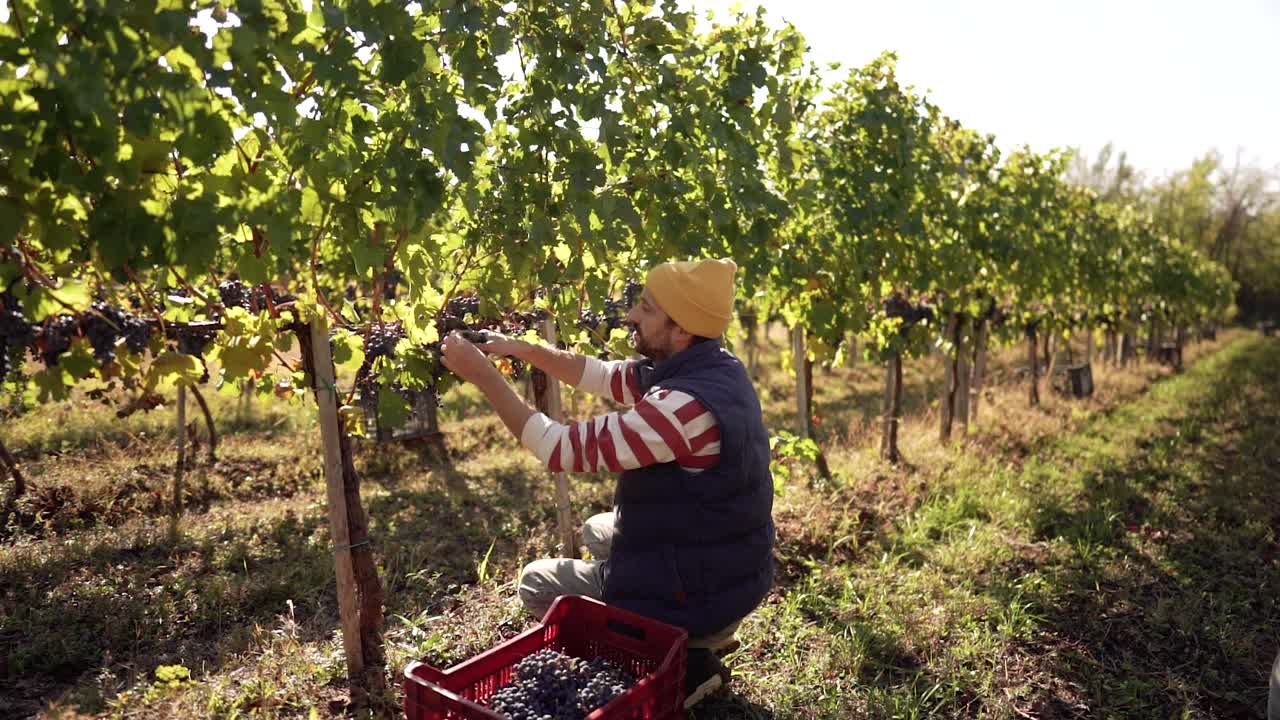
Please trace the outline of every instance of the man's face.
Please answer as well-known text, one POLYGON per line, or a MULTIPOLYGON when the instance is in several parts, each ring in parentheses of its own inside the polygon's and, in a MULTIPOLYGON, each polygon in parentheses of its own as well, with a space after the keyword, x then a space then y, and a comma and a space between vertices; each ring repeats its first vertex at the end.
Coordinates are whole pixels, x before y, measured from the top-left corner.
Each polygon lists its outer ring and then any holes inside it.
POLYGON ((629 310, 626 319, 633 329, 632 345, 637 352, 656 361, 664 360, 675 352, 673 335, 679 328, 656 303, 646 288, 634 306, 629 310))

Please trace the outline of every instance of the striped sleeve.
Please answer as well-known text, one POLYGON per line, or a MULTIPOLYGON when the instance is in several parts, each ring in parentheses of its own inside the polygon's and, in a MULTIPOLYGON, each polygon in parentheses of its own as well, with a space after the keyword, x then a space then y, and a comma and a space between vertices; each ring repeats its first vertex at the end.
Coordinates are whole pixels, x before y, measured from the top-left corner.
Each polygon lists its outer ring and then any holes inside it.
POLYGON ((639 395, 639 388, 635 370, 636 360, 623 360, 603 361, 597 358, 587 356, 582 378, 575 387, 596 396, 608 397, 616 402, 627 405, 634 405, 639 395))
POLYGON ((598 416, 582 422, 556 423, 541 412, 532 416, 523 429, 521 440, 550 471, 557 472, 621 471, 675 461, 689 472, 698 473, 718 463, 720 451, 719 427, 713 415, 694 396, 678 391, 655 389, 629 409, 598 416))

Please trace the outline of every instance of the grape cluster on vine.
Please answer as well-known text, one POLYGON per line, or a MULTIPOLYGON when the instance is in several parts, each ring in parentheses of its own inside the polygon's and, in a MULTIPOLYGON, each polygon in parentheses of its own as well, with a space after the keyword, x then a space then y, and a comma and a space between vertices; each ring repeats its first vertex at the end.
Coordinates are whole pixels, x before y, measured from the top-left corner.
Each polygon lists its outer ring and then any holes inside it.
POLYGON ((261 311, 268 306, 267 294, 270 293, 270 305, 277 305, 294 300, 294 295, 283 293, 272 287, 255 286, 251 288, 238 279, 228 279, 219 283, 218 288, 220 302, 225 308, 238 307, 253 312, 261 311))
POLYGON ((377 359, 382 357, 391 358, 395 357, 395 346, 406 336, 401 323, 395 323, 375 323, 369 326, 363 337, 364 360, 356 375, 357 382, 367 386, 371 384, 371 372, 373 364, 377 359))
POLYGON ((60 356, 70 349, 72 339, 79 333, 79 322, 76 317, 69 315, 59 315, 47 320, 43 326, 37 340, 42 360, 47 367, 51 368, 58 365, 60 356))
POLYGON ((604 305, 604 310, 601 314, 586 308, 580 311, 578 322, 579 326, 607 339, 612 330, 625 328, 627 324, 626 316, 634 305, 643 289, 643 285, 628 280, 620 299, 606 298, 604 305))
POLYGON ((81 324, 82 331, 92 346, 95 359, 102 365, 115 360, 115 348, 117 340, 122 333, 128 313, 100 301, 92 303, 90 312, 86 314, 81 324))
POLYGON ((207 347, 213 340, 217 333, 216 327, 201 327, 188 325, 178 327, 176 331, 177 345, 179 352, 198 357, 202 357, 207 347))
POLYGON ((882 301, 882 307, 886 317, 891 318, 900 318, 904 325, 909 326, 935 319, 936 315, 933 307, 925 303, 912 303, 901 293, 895 292, 882 301))
POLYGON ((35 335, 33 327, 26 318, 20 301, 9 293, 0 294, 0 380, 7 376, 12 365, 11 356, 16 356, 20 359, 26 347, 31 343, 35 335))
POLYGON ((547 649, 525 657, 514 668, 514 680, 497 691, 488 701, 489 707, 513 720, 579 720, 624 693, 637 682, 635 678, 606 659, 598 658, 589 661, 547 649))

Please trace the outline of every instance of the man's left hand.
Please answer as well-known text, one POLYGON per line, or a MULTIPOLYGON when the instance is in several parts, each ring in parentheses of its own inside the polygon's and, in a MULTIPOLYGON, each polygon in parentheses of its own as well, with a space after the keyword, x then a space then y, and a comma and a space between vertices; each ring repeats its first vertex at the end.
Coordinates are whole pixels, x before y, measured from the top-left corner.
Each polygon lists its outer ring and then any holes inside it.
POLYGON ((454 331, 445 338, 441 346, 441 363, 461 379, 479 385, 495 379, 501 380, 500 373, 479 349, 474 344, 462 337, 458 331, 454 331))

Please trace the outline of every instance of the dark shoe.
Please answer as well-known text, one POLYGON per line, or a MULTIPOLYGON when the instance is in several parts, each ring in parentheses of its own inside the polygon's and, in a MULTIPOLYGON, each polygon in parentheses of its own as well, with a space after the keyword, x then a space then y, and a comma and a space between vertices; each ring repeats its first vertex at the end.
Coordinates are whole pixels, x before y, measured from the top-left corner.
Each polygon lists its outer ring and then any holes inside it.
POLYGON ((689 709, 728 683, 730 679, 730 672, 720 661, 714 652, 706 648, 688 649, 686 664, 685 687, 686 697, 683 708, 689 709))
POLYGON ((724 644, 711 649, 718 657, 723 658, 737 650, 741 647, 741 642, 735 638, 731 638, 724 644))

